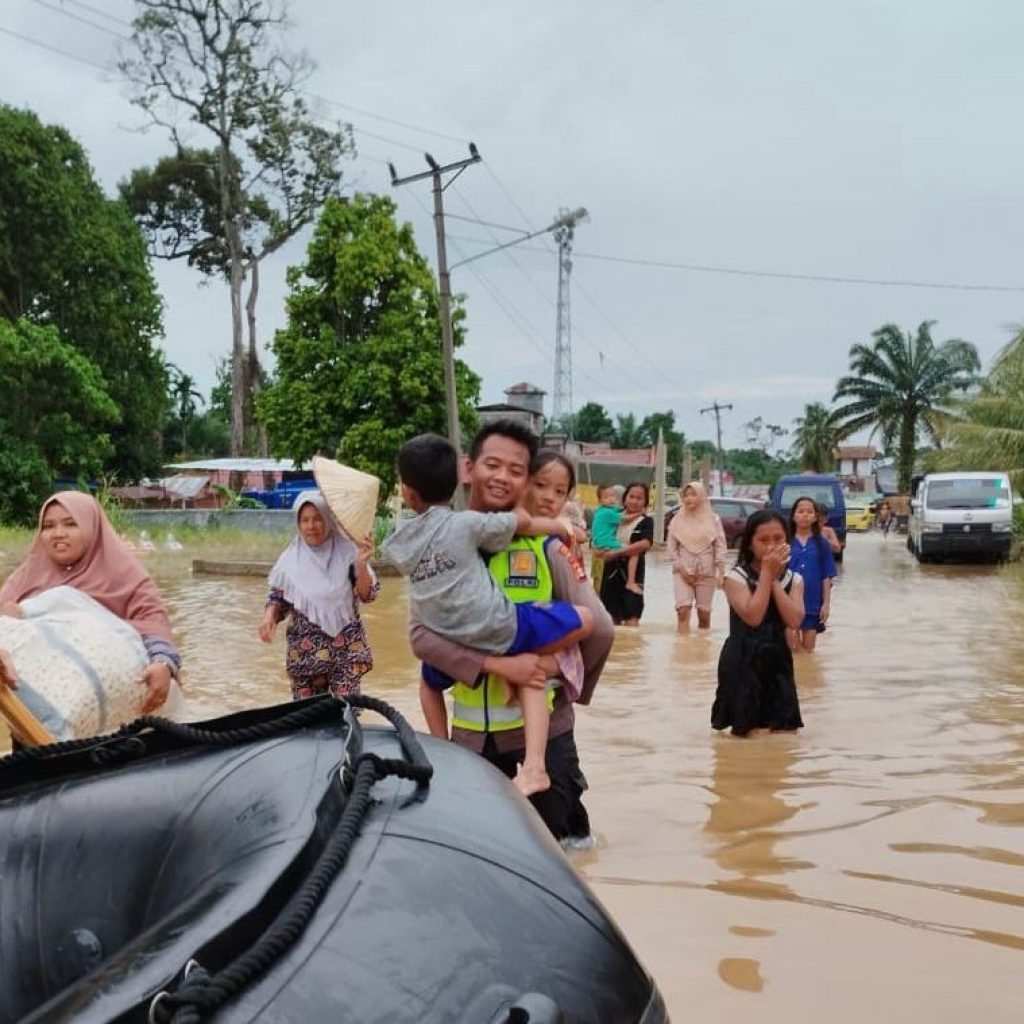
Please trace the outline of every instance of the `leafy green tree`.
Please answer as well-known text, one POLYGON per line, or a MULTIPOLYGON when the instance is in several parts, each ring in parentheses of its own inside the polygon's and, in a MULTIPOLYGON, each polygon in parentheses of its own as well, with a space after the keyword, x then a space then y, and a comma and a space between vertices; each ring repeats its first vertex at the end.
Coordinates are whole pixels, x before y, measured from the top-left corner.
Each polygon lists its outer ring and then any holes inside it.
POLYGON ((87 355, 101 370, 107 392, 121 410, 120 421, 110 430, 113 443, 105 469, 130 480, 158 467, 160 459, 160 433, 165 407, 165 379, 162 355, 155 343, 161 332, 161 306, 142 236, 121 203, 104 198, 80 145, 61 127, 42 124, 33 113, 0 105, 0 316, 11 322, 23 317, 35 323, 54 325, 63 340, 87 355))
POLYGON ((1009 472, 1015 489, 1024 489, 1024 327, 1020 327, 995 360, 991 369, 976 393, 963 400, 955 409, 955 415, 943 427, 943 449, 932 454, 928 461, 930 469, 1005 470, 1009 472))
POLYGON ((815 402, 805 405, 804 415, 795 419, 794 423, 792 457, 796 459, 802 469, 821 473, 833 471, 835 464, 835 451, 842 435, 837 426, 832 412, 822 403, 815 402))
POLYGON ((118 420, 120 412, 106 390, 104 377, 94 362, 72 346, 62 341, 56 328, 37 326, 23 318, 11 323, 0 318, 0 518, 31 524, 42 500, 51 492, 54 477, 86 477, 100 474, 114 447, 108 433, 118 420))
POLYGON ((885 451, 895 448, 899 487, 901 491, 909 490, 918 438, 923 434, 936 442, 951 399, 957 391, 964 392, 976 382, 980 363, 975 346, 963 340, 948 340, 936 345, 931 336, 932 321, 924 321, 914 334, 904 333, 894 325, 886 325, 873 332, 873 344, 854 344, 850 350, 850 375, 842 377, 837 384, 833 401, 846 398, 847 402, 834 410, 835 421, 845 435, 867 428, 880 432, 885 451))
MULTIPOLYGON (((310 242, 305 264, 288 271, 287 326, 274 337, 277 376, 261 397, 260 407, 275 454, 301 462, 321 451, 381 477, 385 499, 396 483, 395 459, 401 443, 413 434, 445 431, 444 380, 437 293, 433 273, 417 249, 411 225, 395 223, 395 204, 387 197, 358 194, 350 200, 328 199, 310 242)), ((455 361, 460 423, 465 434, 475 429, 479 379, 460 359, 455 361)), ((462 345, 462 311, 457 305, 453 316, 456 346, 462 345)))
POLYGON ((607 411, 598 402, 587 402, 573 415, 573 436, 580 442, 610 442, 614 434, 614 426, 607 411))
POLYGON ((232 454, 241 455, 247 446, 248 411, 261 382, 255 328, 260 262, 313 220, 327 197, 338 193, 341 159, 353 149, 349 128, 324 129, 313 117, 299 89, 314 67, 308 57, 283 53, 276 38, 287 23, 288 0, 135 0, 139 13, 133 22, 133 54, 119 65, 130 83, 132 101, 169 134, 176 151, 151 171, 138 171, 124 189, 157 246, 186 257, 204 272, 222 271, 228 279, 232 314, 232 454), (213 144, 210 151, 184 147, 178 128, 184 118, 203 131, 213 144), (242 286, 247 275, 251 284, 247 304, 249 346, 244 341, 242 286))
POLYGON ((641 428, 634 413, 629 413, 624 415, 617 415, 615 431, 611 442, 612 448, 631 449, 645 446, 641 428))
POLYGON ((668 411, 650 414, 644 418, 639 427, 641 446, 656 444, 660 433, 666 445, 666 483, 671 486, 677 486, 680 482, 683 453, 684 435, 676 429, 674 412, 668 411))

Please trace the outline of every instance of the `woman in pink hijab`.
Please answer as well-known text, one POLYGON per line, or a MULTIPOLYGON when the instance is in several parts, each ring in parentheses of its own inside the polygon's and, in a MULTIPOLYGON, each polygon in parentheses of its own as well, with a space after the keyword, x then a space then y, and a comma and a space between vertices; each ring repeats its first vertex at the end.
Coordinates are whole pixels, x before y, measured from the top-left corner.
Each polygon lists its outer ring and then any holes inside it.
POLYGON ((166 701, 171 679, 177 676, 182 659, 172 641, 169 618, 155 583, 113 528, 99 503, 91 495, 76 491, 62 491, 49 498, 41 508, 37 532, 25 561, 10 575, 0 590, 0 605, 4 614, 20 615, 19 602, 57 586, 68 585, 83 592, 139 631, 150 660, 140 680, 149 690, 143 713, 154 711, 166 701))
POLYGON ((713 510, 703 485, 695 480, 685 485, 682 492, 682 506, 671 522, 668 539, 668 550, 672 565, 678 632, 689 632, 692 607, 696 604, 699 629, 710 629, 712 601, 715 589, 722 585, 726 547, 724 532, 720 518, 713 510))

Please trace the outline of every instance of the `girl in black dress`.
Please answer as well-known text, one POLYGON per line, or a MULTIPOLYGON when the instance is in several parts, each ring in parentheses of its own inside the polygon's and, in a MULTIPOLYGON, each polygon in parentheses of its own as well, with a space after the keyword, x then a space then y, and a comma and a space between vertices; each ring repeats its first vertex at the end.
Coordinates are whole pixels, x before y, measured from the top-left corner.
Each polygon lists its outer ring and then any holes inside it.
POLYGON ((718 665, 718 685, 711 718, 713 729, 731 728, 734 735, 745 736, 754 729, 791 730, 803 727, 794 679, 792 655, 786 641, 785 628, 797 629, 804 616, 802 579, 788 569, 790 553, 786 520, 773 510, 759 510, 748 518, 734 568, 725 576, 724 589, 730 608, 730 634, 723 647, 718 665))

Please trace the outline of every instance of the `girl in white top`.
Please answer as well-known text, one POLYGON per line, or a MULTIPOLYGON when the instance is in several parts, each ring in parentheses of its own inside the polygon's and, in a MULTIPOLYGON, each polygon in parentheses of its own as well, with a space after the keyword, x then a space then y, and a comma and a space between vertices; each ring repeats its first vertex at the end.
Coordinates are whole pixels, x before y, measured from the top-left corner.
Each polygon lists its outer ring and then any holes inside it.
POLYGON ((697 606, 698 629, 710 629, 712 599, 715 591, 723 582, 726 542, 720 518, 713 510, 703 485, 693 480, 682 489, 682 506, 673 519, 669 529, 668 550, 672 565, 678 633, 689 633, 692 607, 697 606))

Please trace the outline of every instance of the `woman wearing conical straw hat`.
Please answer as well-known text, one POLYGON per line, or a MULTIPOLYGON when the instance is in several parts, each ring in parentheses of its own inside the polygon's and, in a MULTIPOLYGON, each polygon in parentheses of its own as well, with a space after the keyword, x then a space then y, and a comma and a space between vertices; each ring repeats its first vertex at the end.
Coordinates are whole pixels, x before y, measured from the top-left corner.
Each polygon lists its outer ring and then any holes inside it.
POLYGON ((372 668, 372 650, 359 613, 359 603, 372 602, 381 589, 369 562, 373 553, 373 536, 365 536, 358 544, 348 538, 338 527, 325 498, 318 490, 303 491, 295 501, 297 535, 272 568, 269 578, 271 590, 259 630, 260 639, 268 643, 274 638, 278 623, 287 618, 286 643, 286 667, 294 700, 328 692, 339 698, 358 691, 362 677, 372 668))

